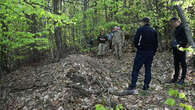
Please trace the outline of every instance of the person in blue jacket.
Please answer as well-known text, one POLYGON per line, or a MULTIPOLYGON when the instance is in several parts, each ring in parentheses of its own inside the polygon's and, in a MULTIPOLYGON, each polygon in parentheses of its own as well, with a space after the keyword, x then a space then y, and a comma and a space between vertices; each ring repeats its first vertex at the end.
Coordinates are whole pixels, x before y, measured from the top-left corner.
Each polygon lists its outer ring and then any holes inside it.
POLYGON ((134 90, 136 87, 136 83, 138 79, 138 75, 139 71, 144 64, 145 68, 145 77, 143 90, 147 90, 149 89, 149 85, 151 81, 151 68, 153 60, 153 58, 158 47, 157 33, 150 25, 150 19, 147 17, 146 17, 142 19, 143 26, 138 29, 134 38, 134 44, 137 49, 136 58, 135 56, 134 62, 132 74, 131 85, 130 84, 127 90, 134 90))

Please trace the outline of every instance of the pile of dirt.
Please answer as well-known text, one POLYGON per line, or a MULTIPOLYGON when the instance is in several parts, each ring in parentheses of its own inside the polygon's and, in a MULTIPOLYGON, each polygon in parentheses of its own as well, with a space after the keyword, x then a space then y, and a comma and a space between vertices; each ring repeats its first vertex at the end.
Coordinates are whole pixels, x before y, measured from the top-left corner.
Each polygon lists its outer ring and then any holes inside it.
POLYGON ((94 107, 94 104, 98 101, 96 97, 101 95, 102 93, 106 92, 107 88, 111 87, 110 79, 108 74, 110 73, 109 69, 105 68, 103 64, 98 63, 97 59, 88 56, 82 55, 71 55, 57 63, 52 63, 54 64, 40 66, 36 68, 25 67, 6 76, 2 82, 1 86, 1 90, 3 90, 1 100, 1 109, 6 108, 10 110, 25 108, 27 108, 31 110, 36 108, 37 109, 45 109, 50 110, 57 109, 62 107, 67 109, 80 108, 85 108, 94 107))
POLYGON ((117 60, 114 56, 107 56, 102 59, 98 59, 95 57, 91 57, 87 55, 83 55, 77 54, 69 56, 56 63, 49 64, 36 67, 24 67, 4 77, 0 85, 1 92, 0 97, 0 109, 15 110, 21 109, 26 110, 72 110, 89 109, 94 110, 96 104, 100 104, 104 105, 108 107, 114 107, 118 104, 122 104, 126 109, 133 110, 141 109, 146 110, 153 110, 176 109, 180 107, 171 108, 163 104, 168 96, 168 90, 171 88, 177 89, 181 92, 185 93, 188 99, 187 103, 191 105, 195 105, 193 102, 195 101, 195 89, 194 85, 192 81, 192 75, 194 68, 190 66, 188 68, 188 73, 186 82, 185 86, 180 87, 180 86, 165 83, 170 80, 174 69, 171 53, 167 52, 159 53, 155 56, 152 70, 153 74, 150 89, 146 92, 142 90, 144 79, 144 68, 141 69, 139 78, 137 84, 137 92, 133 95, 119 96, 116 94, 113 95, 112 91, 121 91, 125 89, 130 81, 130 75, 132 68, 135 53, 128 51, 123 56, 121 60, 117 60))

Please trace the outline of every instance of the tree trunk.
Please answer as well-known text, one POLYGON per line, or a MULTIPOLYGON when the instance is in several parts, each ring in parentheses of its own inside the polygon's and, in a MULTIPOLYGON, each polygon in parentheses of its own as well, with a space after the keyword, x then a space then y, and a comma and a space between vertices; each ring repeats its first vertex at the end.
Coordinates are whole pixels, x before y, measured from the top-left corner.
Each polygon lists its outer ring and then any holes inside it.
MULTIPOLYGON (((108 12, 107 3, 106 5, 104 0, 104 4, 105 16, 106 22, 109 21, 108 16, 108 12)), ((96 11, 97 11, 97 10, 96 9, 96 11)))
MULTIPOLYGON (((32 62, 36 62, 38 59, 39 55, 39 51, 35 48, 37 44, 36 45, 36 41, 35 43, 31 44, 32 50, 33 48, 31 56, 32 58, 32 62)), ((32 15, 30 15, 30 19, 32 20, 31 29, 31 33, 36 33, 38 28, 37 24, 38 25, 36 18, 36 15, 34 14, 32 15)), ((33 37, 36 38, 36 36, 33 37)))
MULTIPOLYGON (((188 22, 187 23, 187 18, 186 20, 185 14, 181 6, 180 5, 176 5, 175 7, 177 10, 179 16, 184 25, 185 29, 185 31, 188 41, 193 48, 195 48, 195 44, 192 37, 192 33, 188 22)), ((178 0, 172 0, 175 1, 180 1, 178 0)))
MULTIPOLYGON (((162 37, 160 32, 159 31, 159 26, 156 26, 156 30, 158 34, 158 39, 159 45, 158 43, 160 52, 164 51, 163 50, 162 45, 162 37)), ((160 13, 159 4, 159 0, 155 0, 154 2, 156 9, 157 13, 159 13, 156 19, 160 19, 162 15, 160 13)))
MULTIPOLYGON (((62 28, 57 26, 55 26, 54 34, 55 38, 54 36, 55 40, 55 41, 57 49, 57 59, 61 58, 62 56, 63 51, 62 38, 62 28)), ((59 14, 59 11, 61 2, 60 1, 62 0, 53 0, 54 12, 55 14, 59 14)), ((56 23, 57 22, 53 23, 56 24, 56 23)))
MULTIPOLYGON (((1 61, 0 66, 0 79, 3 74, 1 73, 8 72, 9 72, 8 61, 8 52, 7 45, 3 44, 1 44, 0 47, 0 63, 1 61)), ((8 32, 8 28, 6 24, 5 25, 4 21, 1 21, 0 23, 2 24, 2 28, 1 26, 3 32, 8 32)), ((6 39, 7 37, 7 35, 4 35, 4 33, 2 39, 0 39, 0 41, 3 41, 5 37, 6 39)))
POLYGON ((87 29, 86 20, 87 18, 86 13, 88 0, 84 0, 84 4, 83 13, 83 33, 85 42, 83 43, 86 43, 87 39, 87 29))
POLYGON ((127 0, 124 0, 123 3, 123 8, 126 8, 127 6, 127 0))

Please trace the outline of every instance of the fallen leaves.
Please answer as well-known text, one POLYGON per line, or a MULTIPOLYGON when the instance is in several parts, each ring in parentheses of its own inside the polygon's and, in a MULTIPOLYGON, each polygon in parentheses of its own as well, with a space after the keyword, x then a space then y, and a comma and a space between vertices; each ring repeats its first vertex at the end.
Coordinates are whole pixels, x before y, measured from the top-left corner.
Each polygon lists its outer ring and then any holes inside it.
MULTIPOLYGON (((6 96, 2 97, 1 101, 2 107, 8 107, 7 110, 15 110, 20 108, 25 109, 30 109, 34 110, 39 109, 54 110, 85 109, 95 109, 95 104, 102 104, 106 106, 122 104, 125 108, 132 109, 159 110, 164 109, 168 110, 167 106, 163 106, 163 102, 164 102, 167 96, 167 92, 170 87, 175 87, 177 86, 165 84, 165 82, 170 79, 171 75, 173 72, 173 60, 171 54, 167 52, 159 53, 155 56, 153 64, 152 73, 152 77, 151 88, 146 92, 141 90, 144 82, 144 68, 142 68, 140 72, 136 90, 132 92, 124 91, 130 81, 131 77, 131 72, 135 53, 130 53, 129 51, 123 55, 121 62, 111 56, 106 57, 102 60, 86 55, 71 55, 57 63, 46 65, 40 66, 36 68, 32 68, 28 67, 16 71, 11 74, 7 75, 3 82, 4 82, 0 87, 5 89, 3 89, 6 96)), ((193 105, 194 100, 195 96, 194 88, 190 86, 190 81, 187 81, 188 86, 182 88, 188 93, 185 93, 189 100, 189 103, 193 105)), ((174 105, 174 102, 170 99, 167 103, 174 105)), ((179 96, 185 98, 183 94, 179 96)), ((191 77, 189 74, 187 77, 191 77)))

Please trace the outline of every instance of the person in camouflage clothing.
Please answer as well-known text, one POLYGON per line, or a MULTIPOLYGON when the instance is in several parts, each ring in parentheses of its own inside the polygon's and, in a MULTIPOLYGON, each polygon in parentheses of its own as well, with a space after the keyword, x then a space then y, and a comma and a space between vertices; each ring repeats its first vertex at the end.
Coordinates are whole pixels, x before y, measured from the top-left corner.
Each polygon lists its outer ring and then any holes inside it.
POLYGON ((107 36, 105 35, 104 30, 102 30, 98 38, 99 43, 98 50, 98 56, 102 58, 105 53, 106 47, 107 36))
POLYGON ((121 32, 120 27, 115 26, 114 29, 112 42, 114 49, 114 53, 118 58, 119 60, 121 58, 122 54, 122 49, 124 42, 124 35, 122 31, 121 32))

